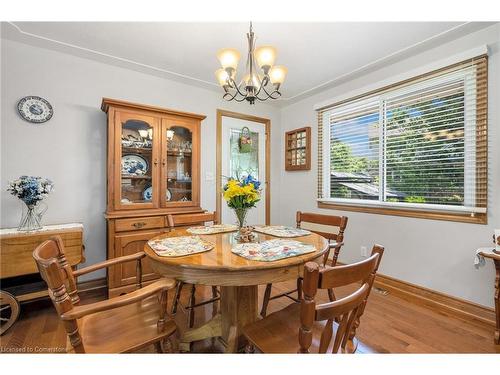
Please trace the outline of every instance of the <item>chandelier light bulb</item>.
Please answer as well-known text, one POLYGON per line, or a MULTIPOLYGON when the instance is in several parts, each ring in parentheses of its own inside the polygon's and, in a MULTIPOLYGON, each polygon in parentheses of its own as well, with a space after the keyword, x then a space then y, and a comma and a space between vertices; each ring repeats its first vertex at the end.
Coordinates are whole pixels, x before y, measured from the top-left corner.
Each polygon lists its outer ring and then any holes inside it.
POLYGON ((269 73, 269 77, 272 84, 278 85, 282 84, 284 82, 287 72, 288 71, 286 67, 282 66, 276 66, 272 67, 269 73))
POLYGON ((276 49, 271 46, 262 46, 255 49, 255 57, 257 61, 258 66, 266 72, 273 66, 276 58, 276 49))
POLYGON ((237 49, 227 48, 226 49, 222 49, 218 52, 217 57, 223 69, 231 69, 236 70, 237 68, 240 57, 240 54, 237 49))
POLYGON ((249 73, 244 76, 243 81, 244 86, 248 86, 259 87, 261 83, 261 81, 259 77, 255 74, 252 74, 251 78, 249 73))
POLYGON ((228 85, 229 74, 227 72, 224 68, 219 68, 215 73, 217 79, 220 86, 224 87, 224 86, 228 85))

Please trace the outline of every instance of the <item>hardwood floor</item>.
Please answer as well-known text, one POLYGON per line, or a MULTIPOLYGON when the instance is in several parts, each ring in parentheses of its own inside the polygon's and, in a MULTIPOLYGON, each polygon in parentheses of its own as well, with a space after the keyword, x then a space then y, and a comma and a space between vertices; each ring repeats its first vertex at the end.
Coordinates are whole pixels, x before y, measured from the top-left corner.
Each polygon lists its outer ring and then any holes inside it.
MULTIPOLYGON (((416 305, 390 294, 384 295, 374 290, 371 295, 358 332, 360 342, 358 353, 500 353, 500 345, 494 345, 493 340, 494 327, 478 321, 464 320, 438 312, 422 306, 416 305)), ((22 305, 20 318, 13 327, 0 338, 0 352, 11 353, 63 352, 66 340, 65 332, 49 299, 22 305)), ((192 352, 219 352, 223 347, 215 340, 206 340, 193 345, 192 352)), ((212 314, 212 307, 207 305, 196 310, 196 326, 211 318, 212 314)), ((104 298, 103 290, 83 293, 81 296, 84 304, 104 298)), ((292 302, 285 297, 271 301, 269 305, 269 313, 277 310, 292 302)), ((274 284, 273 293, 278 294, 294 287, 295 282, 274 284)), ((200 286, 196 288, 200 298, 208 298, 211 294, 210 288, 200 286)), ((182 326, 186 320, 180 311, 176 319, 182 326)), ((346 288, 335 291, 339 297, 348 292, 346 288)), ((180 299, 186 304, 188 295, 184 294, 180 299)), ((260 305, 264 286, 259 291, 259 303, 260 305)), ((145 350, 145 352, 154 352, 154 347, 145 350)), ((326 302, 326 294, 320 297, 326 302)))

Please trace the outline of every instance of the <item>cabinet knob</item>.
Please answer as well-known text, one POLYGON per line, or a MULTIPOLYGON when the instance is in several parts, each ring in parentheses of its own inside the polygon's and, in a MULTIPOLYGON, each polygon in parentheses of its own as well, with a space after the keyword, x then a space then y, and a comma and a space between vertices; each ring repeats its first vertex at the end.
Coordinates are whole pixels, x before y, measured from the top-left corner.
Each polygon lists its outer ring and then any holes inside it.
POLYGON ((154 159, 154 165, 157 166, 158 162, 158 160, 156 159, 154 159))
POLYGON ((144 222, 137 222, 132 224, 135 228, 139 229, 145 226, 147 224, 144 222))

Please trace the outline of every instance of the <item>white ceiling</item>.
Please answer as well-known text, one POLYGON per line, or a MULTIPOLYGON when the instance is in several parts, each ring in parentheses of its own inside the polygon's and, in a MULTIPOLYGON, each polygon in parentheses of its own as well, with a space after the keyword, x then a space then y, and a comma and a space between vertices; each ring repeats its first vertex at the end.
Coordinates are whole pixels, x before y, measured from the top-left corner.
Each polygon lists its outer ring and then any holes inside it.
MULTIPOLYGON (((214 72, 219 66, 215 55, 220 48, 229 47, 237 48, 245 61, 247 47, 245 34, 248 30, 248 23, 171 23, 93 22, 16 22, 2 25, 2 38, 17 40, 147 72, 153 74, 181 80, 194 85, 217 89, 214 72)), ((278 49, 277 64, 288 66, 288 76, 282 88, 284 102, 294 101, 313 93, 320 87, 327 87, 342 80, 378 67, 397 57, 402 57, 424 47, 429 48, 448 40, 490 25, 490 23, 436 22, 338 23, 266 23, 254 22, 254 31, 257 37, 257 45, 270 44, 278 49)), ((244 66, 241 60, 239 72, 244 66)))

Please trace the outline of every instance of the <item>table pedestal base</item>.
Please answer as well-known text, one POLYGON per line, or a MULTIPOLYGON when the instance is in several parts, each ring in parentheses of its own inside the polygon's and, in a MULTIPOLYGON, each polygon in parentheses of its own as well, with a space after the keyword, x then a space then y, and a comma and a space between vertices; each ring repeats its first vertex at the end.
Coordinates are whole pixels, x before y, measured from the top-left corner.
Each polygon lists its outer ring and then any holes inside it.
POLYGON ((226 353, 235 353, 244 343, 241 334, 242 327, 257 320, 258 302, 258 286, 221 286, 220 311, 215 317, 205 324, 197 328, 186 331, 181 337, 179 347, 180 351, 189 351, 189 347, 191 342, 218 336, 226 348, 226 353))

